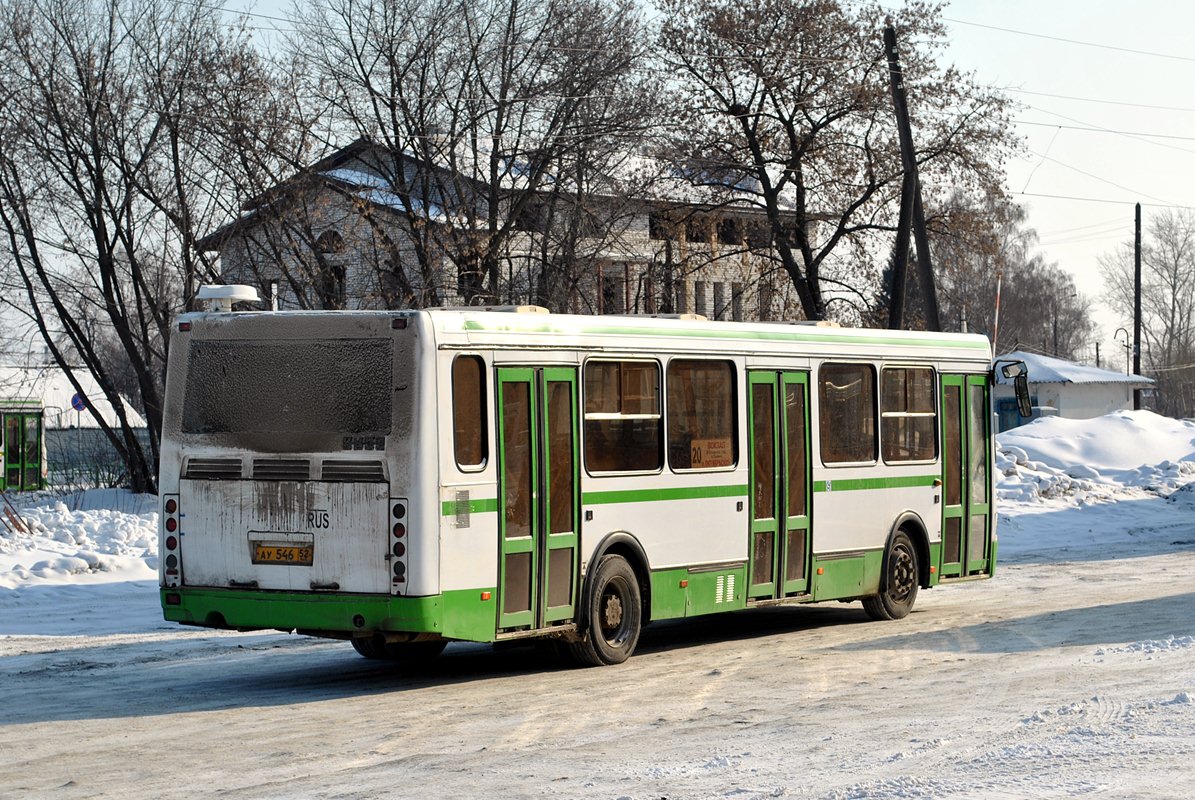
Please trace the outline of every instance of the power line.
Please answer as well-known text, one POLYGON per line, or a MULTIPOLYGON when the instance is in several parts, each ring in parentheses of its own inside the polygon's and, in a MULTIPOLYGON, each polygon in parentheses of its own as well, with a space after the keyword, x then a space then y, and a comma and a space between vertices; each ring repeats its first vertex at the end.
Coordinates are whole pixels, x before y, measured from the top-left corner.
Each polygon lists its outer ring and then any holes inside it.
POLYGON ((1155 200, 1164 205, 1170 205, 1167 201, 1161 198, 1144 193, 1123 185, 1119 184, 1095 174, 1053 158, 1045 154, 1038 154, 1033 151, 1028 151, 1035 155, 1039 155, 1043 162, 1047 160, 1058 165, 1127 192, 1137 195, 1155 200))
MULTIPOLYGON (((1019 125, 1027 125, 1062 129, 1075 131, 1105 133, 1131 137, 1154 138, 1161 138, 1185 141, 1195 141, 1195 137, 1133 131, 1126 131, 1093 126, 1089 127, 1051 123, 1028 120, 1016 119, 1012 121, 1019 125)), ((1035 107, 1030 108, 1049 114, 1055 113, 1048 110, 1035 107)))
POLYGON ((971 21, 948 17, 941 17, 943 21, 974 27, 1047 40, 1095 48, 1123 52, 1132 54, 1190 62, 1195 62, 1195 57, 1184 56, 1137 49, 1080 40, 1057 36, 979 23, 971 21))
POLYGON ((1185 107, 1167 106, 1126 101, 1111 100, 1033 91, 1006 87, 989 86, 989 88, 1016 94, 1022 94, 1083 102, 1141 108, 1155 110, 1195 113, 1195 107, 1185 107))
MULTIPOLYGON (((1099 198, 1042 193, 1018 192, 1011 192, 1010 194, 1021 196, 1082 202, 1087 202, 1122 205, 1133 205, 1139 201, 1104 198, 1099 198)), ((1144 207, 1180 210, 1195 211, 1195 206, 1190 206, 1161 203, 1140 203, 1144 207)))

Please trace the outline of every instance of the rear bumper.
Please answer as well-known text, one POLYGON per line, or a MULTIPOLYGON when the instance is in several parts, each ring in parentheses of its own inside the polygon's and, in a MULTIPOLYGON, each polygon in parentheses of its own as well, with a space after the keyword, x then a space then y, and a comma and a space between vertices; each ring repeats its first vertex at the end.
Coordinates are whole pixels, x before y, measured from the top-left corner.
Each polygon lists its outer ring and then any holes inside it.
POLYGON ((181 587, 159 589, 165 620, 214 628, 302 630, 306 632, 347 635, 377 632, 433 633, 449 638, 476 641, 494 641, 497 604, 482 597, 497 595, 493 590, 466 590, 425 597, 395 597, 384 595, 317 594, 293 592, 181 587))

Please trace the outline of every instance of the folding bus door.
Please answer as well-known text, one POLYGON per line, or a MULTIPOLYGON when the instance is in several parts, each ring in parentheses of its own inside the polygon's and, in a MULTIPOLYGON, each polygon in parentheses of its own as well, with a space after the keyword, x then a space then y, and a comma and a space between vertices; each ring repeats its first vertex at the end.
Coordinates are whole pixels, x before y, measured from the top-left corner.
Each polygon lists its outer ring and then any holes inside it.
POLYGON ((500 532, 499 629, 504 631, 536 629, 573 620, 577 590, 579 513, 577 380, 575 368, 501 368, 497 369, 500 488, 500 532))
POLYGON ((748 600, 767 600, 803 594, 809 591, 809 563, 811 551, 808 372, 749 372, 749 422, 751 434, 751 526, 749 548, 748 600))
POLYGON ((989 571, 992 518, 990 462, 991 437, 988 386, 984 375, 942 375, 943 506, 942 561, 940 575, 945 578, 984 574, 989 571))

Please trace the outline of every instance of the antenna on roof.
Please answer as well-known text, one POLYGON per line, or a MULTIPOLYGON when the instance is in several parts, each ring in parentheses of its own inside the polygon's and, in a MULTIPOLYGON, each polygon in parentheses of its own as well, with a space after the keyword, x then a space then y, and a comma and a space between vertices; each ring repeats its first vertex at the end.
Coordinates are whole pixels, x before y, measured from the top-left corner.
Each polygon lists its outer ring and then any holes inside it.
POLYGON ((216 313, 228 313, 232 311, 233 304, 237 302, 260 302, 260 298, 256 288, 247 285, 234 284, 230 285, 206 285, 199 288, 197 295, 197 299, 208 304, 207 310, 216 313))

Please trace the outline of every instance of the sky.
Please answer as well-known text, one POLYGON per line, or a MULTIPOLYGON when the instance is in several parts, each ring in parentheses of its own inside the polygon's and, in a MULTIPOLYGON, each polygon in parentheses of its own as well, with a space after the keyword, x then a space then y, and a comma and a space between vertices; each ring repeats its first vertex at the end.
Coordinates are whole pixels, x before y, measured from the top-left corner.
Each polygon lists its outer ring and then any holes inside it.
MULTIPOLYGON (((1015 200, 1028 209, 1028 220, 1039 236, 1037 251, 1073 275, 1079 291, 1094 302, 1103 365, 1123 365, 1125 335, 1113 336, 1121 325, 1132 332, 1131 320, 1112 313, 1104 304, 1098 258, 1133 237, 1134 203, 1142 203, 1143 229, 1147 234, 1151 217, 1168 208, 1195 207, 1190 178, 1195 166, 1195 52, 1190 48, 1195 22, 1195 5, 1157 0, 1113 1, 1109 0, 955 0, 944 12, 951 35, 946 57, 962 70, 973 71, 980 82, 1004 88, 1022 107, 1013 115, 1026 146, 1025 156, 1008 164, 1008 186, 1015 200)), ((1094 360, 1094 341, 1086 357, 1094 360)))

